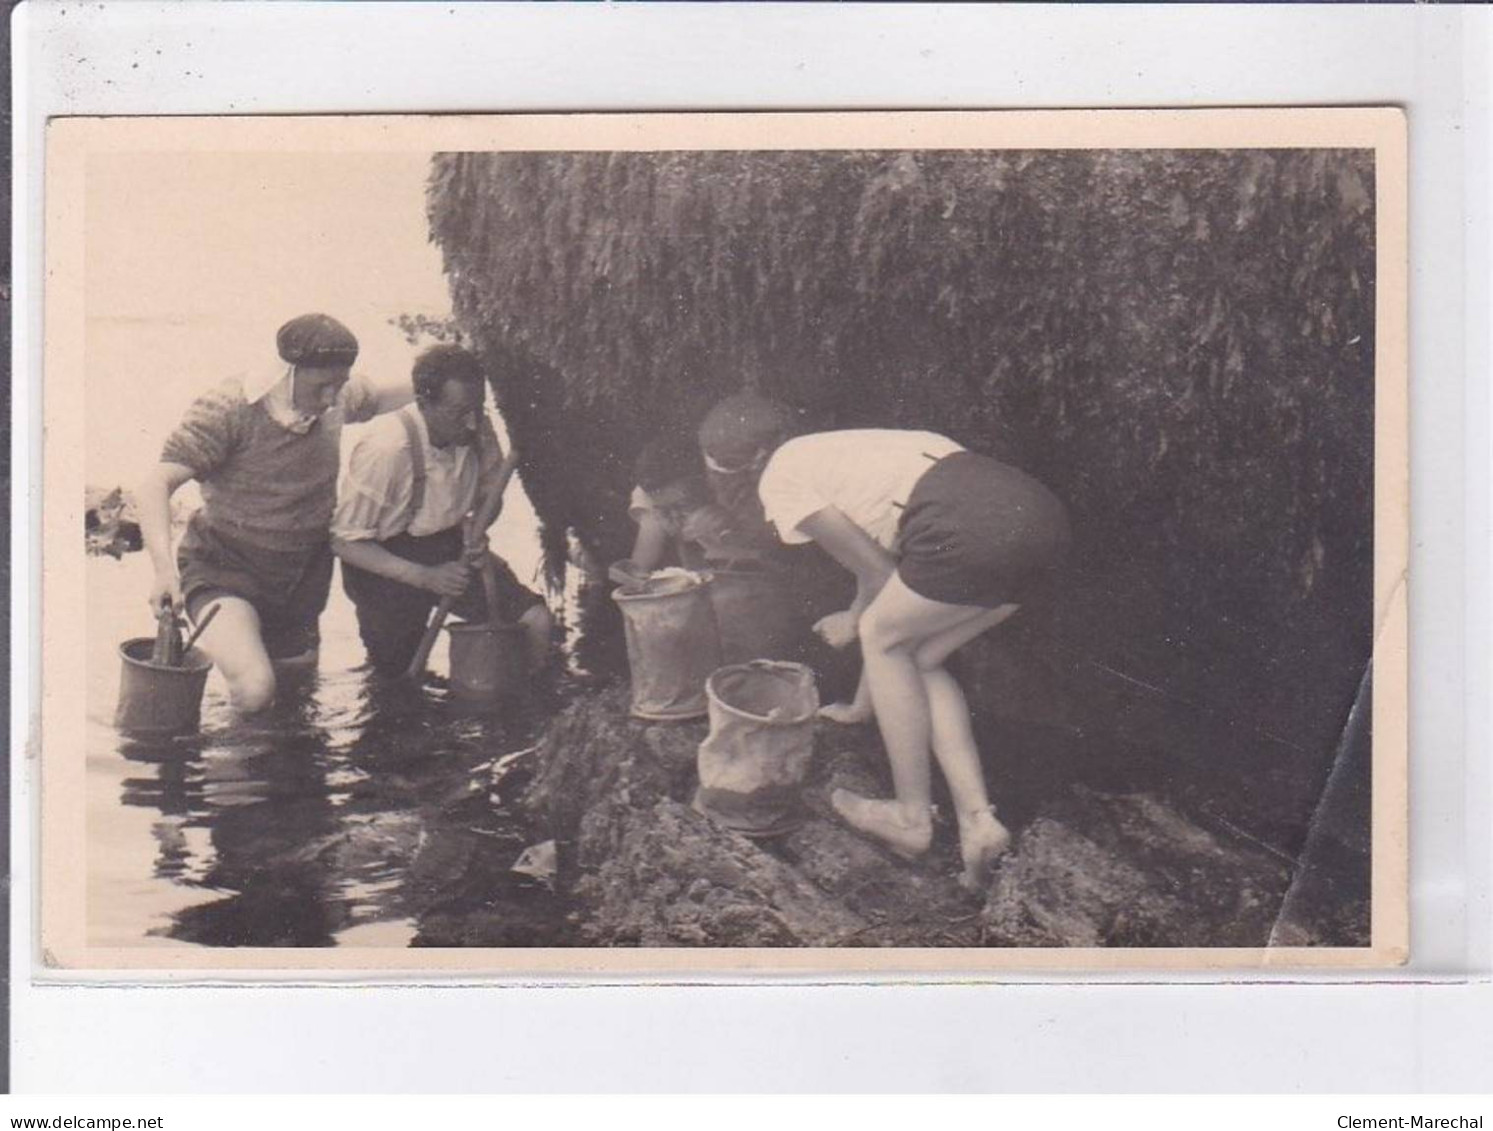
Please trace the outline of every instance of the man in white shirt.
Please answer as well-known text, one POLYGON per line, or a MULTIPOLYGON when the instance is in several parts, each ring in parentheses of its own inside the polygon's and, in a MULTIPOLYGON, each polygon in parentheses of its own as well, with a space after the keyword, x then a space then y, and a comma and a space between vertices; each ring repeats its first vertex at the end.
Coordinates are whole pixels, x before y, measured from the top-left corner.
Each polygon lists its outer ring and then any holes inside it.
POLYGON ((484 532, 477 532, 482 548, 474 554, 466 549, 462 521, 496 483, 501 459, 498 440, 483 411, 485 384, 478 358, 460 347, 443 345, 426 350, 413 366, 414 404, 372 423, 353 446, 339 488, 337 509, 332 524, 332 548, 342 562, 343 584, 357 611, 360 633, 374 668, 389 675, 405 671, 415 653, 432 609, 444 596, 457 599, 453 611, 464 620, 480 623, 492 619, 525 627, 535 667, 548 649, 552 620, 540 597, 523 587, 502 560, 486 552, 484 532), (488 610, 479 574, 484 553, 498 577, 498 608, 488 610))

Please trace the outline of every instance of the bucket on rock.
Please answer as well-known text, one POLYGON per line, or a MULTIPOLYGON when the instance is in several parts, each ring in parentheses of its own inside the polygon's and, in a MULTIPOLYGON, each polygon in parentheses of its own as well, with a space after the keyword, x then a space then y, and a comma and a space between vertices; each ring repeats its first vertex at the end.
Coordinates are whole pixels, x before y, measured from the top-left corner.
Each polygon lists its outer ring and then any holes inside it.
POLYGON ((803 664, 759 660, 718 669, 707 682, 710 732, 698 751, 699 786, 694 806, 724 826, 749 836, 774 836, 790 830, 803 821, 802 788, 812 756, 815 718, 819 703, 812 671, 803 664))
POLYGON ((189 733, 197 729, 206 680, 213 663, 196 647, 187 650, 178 664, 170 665, 155 662, 152 657, 157 643, 155 638, 141 637, 128 640, 120 645, 122 665, 120 689, 114 723, 120 731, 143 736, 168 736, 189 733))
POLYGON ((662 721, 698 718, 706 713, 705 681, 721 662, 719 633, 709 593, 709 577, 682 569, 668 569, 615 590, 612 595, 622 613, 631 679, 632 716, 644 719, 662 721))
POLYGON ((738 569, 712 569, 710 591, 721 640, 722 662, 729 665, 757 659, 779 659, 792 653, 799 630, 794 606, 784 579, 778 572, 765 569, 738 569))
POLYGON ((528 635, 522 625, 482 623, 478 624, 455 624, 447 626, 450 643, 450 687, 453 696, 470 701, 492 701, 519 698, 526 689, 528 672, 528 635))

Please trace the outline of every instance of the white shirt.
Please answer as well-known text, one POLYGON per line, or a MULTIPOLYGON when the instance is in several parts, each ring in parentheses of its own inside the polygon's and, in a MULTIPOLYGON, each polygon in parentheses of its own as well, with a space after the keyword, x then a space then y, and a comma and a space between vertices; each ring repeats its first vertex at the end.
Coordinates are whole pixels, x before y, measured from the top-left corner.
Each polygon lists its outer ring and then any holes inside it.
POLYGON ((438 448, 431 444, 423 415, 415 404, 393 413, 384 414, 359 430, 339 484, 338 503, 331 530, 333 537, 349 541, 368 540, 384 541, 401 533, 424 537, 458 525, 474 505, 481 482, 501 460, 498 440, 486 416, 481 419, 478 444, 438 448), (399 417, 407 415, 414 421, 421 440, 425 466, 424 497, 417 512, 412 508, 414 490, 412 454, 405 428, 399 417))
POLYGON ((758 488, 765 514, 784 543, 799 544, 812 539, 797 528, 804 519, 833 505, 887 551, 895 549, 902 510, 915 484, 936 460, 965 449, 954 441, 933 432, 867 429, 818 433, 790 439, 774 452, 764 470, 758 488))

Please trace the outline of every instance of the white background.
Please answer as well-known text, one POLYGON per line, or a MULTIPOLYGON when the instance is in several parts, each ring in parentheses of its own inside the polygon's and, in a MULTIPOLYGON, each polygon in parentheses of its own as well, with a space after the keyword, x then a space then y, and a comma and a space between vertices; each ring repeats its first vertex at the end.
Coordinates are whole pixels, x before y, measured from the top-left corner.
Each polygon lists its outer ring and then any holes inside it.
POLYGON ((14 16, 16 199, 14 686, 13 1086, 20 1091, 572 1090, 733 1089, 1270 1090, 1480 1090, 1493 1086, 1493 993, 1490 950, 1489 565, 1489 13, 1458 7, 1047 7, 328 4, 53 4, 21 6, 14 16), (760 986, 172 988, 33 985, 33 774, 25 756, 35 689, 39 490, 41 145, 44 119, 53 114, 1184 106, 1402 104, 1410 114, 1412 179, 1412 641, 1413 967, 1390 982, 1213 985, 760 986))

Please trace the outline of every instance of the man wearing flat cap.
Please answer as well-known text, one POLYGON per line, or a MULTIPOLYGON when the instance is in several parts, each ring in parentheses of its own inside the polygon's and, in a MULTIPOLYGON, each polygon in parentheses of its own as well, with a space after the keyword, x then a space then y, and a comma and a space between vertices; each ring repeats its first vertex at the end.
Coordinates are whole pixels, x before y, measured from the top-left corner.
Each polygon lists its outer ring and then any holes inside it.
POLYGON ((318 620, 327 600, 333 568, 328 529, 335 505, 341 428, 391 407, 363 380, 349 375, 359 347, 355 335, 337 320, 320 313, 297 316, 280 328, 275 341, 280 361, 250 375, 230 379, 198 398, 166 441, 160 459, 139 491, 142 535, 156 572, 149 597, 153 610, 169 601, 199 621, 215 603, 219 612, 199 642, 226 679, 235 708, 247 713, 265 708, 274 700, 277 662, 313 658, 319 641, 318 620), (170 499, 177 489, 193 478, 200 483, 203 505, 193 516, 174 557, 171 550, 170 499))

